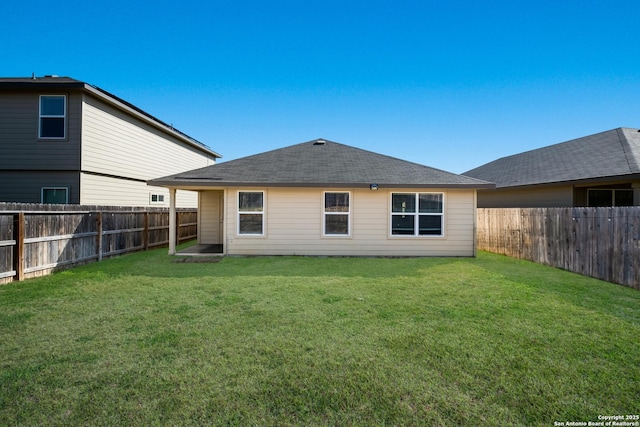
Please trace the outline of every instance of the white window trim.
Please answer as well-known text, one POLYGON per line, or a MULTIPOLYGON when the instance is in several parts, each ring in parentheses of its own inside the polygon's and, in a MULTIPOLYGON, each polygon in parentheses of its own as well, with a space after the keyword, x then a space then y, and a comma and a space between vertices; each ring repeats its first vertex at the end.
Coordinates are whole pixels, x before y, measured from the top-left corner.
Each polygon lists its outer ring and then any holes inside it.
POLYGON ((351 191, 331 191, 327 190, 322 193, 321 207, 322 215, 322 236, 330 238, 347 238, 351 237, 352 233, 352 215, 351 215, 353 200, 353 196, 351 191), (349 195, 349 210, 346 212, 326 212, 325 202, 325 198, 327 193, 345 193, 349 195), (348 215, 348 234, 326 234, 326 215, 348 215))
POLYGON ((49 186, 45 187, 41 187, 41 204, 44 204, 44 194, 45 190, 65 190, 65 195, 66 195, 64 204, 69 204, 69 195, 70 191, 69 187, 58 187, 49 186))
POLYGON ((159 205, 164 205, 166 204, 165 195, 161 193, 150 193, 149 196, 149 202, 150 204, 159 205), (157 201, 153 201, 153 196, 157 196, 156 198, 158 199, 157 201), (162 198, 162 200, 158 200, 161 198, 162 198))
POLYGON ((388 226, 389 238, 398 239, 441 239, 445 237, 446 231, 446 193, 444 192, 432 191, 394 191, 389 193, 388 210, 389 208, 389 219, 388 226), (408 213, 405 215, 412 215, 417 217, 422 216, 442 216, 441 225, 442 230, 440 235, 419 235, 419 221, 414 221, 414 234, 411 235, 393 234, 393 216, 399 214, 393 212, 393 194, 414 194, 416 198, 416 211, 419 211, 419 194, 438 194, 442 195, 442 213, 421 213, 417 212, 413 213, 408 213))
POLYGON ((67 95, 63 94, 48 94, 44 95, 40 95, 39 97, 38 112, 39 110, 38 123, 38 139, 47 140, 65 140, 67 137, 67 95), (54 137, 42 136, 42 127, 41 129, 42 118, 59 118, 62 117, 64 122, 63 129, 64 135, 61 137, 54 137), (64 112, 62 116, 58 115, 42 115, 42 97, 62 97, 64 100, 64 112))
POLYGON ((240 237, 266 237, 266 215, 267 195, 265 190, 258 190, 244 189, 242 190, 238 190, 236 196, 236 235, 240 237), (262 210, 261 212, 255 211, 240 211, 239 203, 239 199, 240 193, 246 193, 262 193, 263 197, 262 199, 263 203, 262 210), (262 214, 262 233, 241 233, 240 228, 240 216, 243 214, 262 214))

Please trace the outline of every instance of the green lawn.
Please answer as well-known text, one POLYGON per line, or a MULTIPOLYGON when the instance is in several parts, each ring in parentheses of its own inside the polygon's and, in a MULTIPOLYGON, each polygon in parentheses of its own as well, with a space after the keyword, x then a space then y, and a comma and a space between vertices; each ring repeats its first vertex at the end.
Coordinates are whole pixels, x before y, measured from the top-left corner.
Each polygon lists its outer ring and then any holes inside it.
POLYGON ((174 263, 164 249, 117 258, 33 280, 0 286, 0 425, 427 425, 553 426, 555 422, 598 421, 598 415, 640 414, 640 295, 638 291, 519 260, 483 253, 474 259, 395 259, 290 257, 226 258, 218 263, 174 263))

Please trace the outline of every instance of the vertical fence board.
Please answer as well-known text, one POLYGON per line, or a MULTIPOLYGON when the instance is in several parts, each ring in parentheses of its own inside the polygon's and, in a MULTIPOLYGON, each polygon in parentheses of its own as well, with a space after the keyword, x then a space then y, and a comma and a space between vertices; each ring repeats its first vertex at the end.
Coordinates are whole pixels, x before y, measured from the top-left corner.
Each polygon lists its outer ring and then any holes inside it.
POLYGON ((15 224, 14 214, 4 214, 0 213, 0 283, 4 283, 13 280, 13 276, 15 275, 14 260, 15 252, 15 240, 14 236, 15 224))
POLYGON ((16 280, 23 280, 24 276, 25 256, 25 247, 24 243, 25 231, 25 218, 24 213, 20 212, 17 216, 16 221, 15 230, 16 249, 14 259, 16 275, 14 276, 16 280))

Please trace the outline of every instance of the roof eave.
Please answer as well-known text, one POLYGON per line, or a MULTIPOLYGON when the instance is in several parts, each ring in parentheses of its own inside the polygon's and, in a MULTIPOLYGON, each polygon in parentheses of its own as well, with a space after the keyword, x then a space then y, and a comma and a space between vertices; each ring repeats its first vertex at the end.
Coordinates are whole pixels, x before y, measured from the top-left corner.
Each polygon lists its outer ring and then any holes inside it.
POLYGON ((52 77, 44 81, 35 79, 34 80, 26 79, 19 81, 10 81, 1 83, 0 88, 7 89, 76 89, 82 90, 104 101, 118 109, 141 120, 155 128, 173 137, 190 146, 215 158, 222 158, 222 156, 205 145, 186 135, 148 113, 136 107, 132 104, 104 90, 84 82, 76 80, 69 80, 65 77, 52 77))
POLYGON ((179 131, 149 114, 127 102, 101 89, 85 83, 83 83, 83 89, 95 96, 105 101, 119 109, 128 113, 151 125, 155 128, 174 137, 196 149, 204 152, 216 158, 222 158, 222 155, 212 150, 203 144, 196 141, 179 131))
POLYGON ((577 179, 562 181, 539 182, 510 185, 499 185, 495 187, 497 190, 508 189, 525 189, 544 186, 582 185, 599 184, 615 181, 633 181, 640 180, 640 173, 636 173, 634 174, 627 174, 597 177, 577 179))
POLYGON ((163 179, 161 178, 147 181, 148 185, 173 188, 185 188, 228 187, 279 187, 302 188, 370 188, 372 184, 376 184, 378 189, 391 188, 456 188, 479 189, 495 189, 495 184, 491 183, 475 183, 471 184, 453 183, 414 183, 410 184, 366 183, 342 182, 246 182, 200 179, 187 180, 163 179))

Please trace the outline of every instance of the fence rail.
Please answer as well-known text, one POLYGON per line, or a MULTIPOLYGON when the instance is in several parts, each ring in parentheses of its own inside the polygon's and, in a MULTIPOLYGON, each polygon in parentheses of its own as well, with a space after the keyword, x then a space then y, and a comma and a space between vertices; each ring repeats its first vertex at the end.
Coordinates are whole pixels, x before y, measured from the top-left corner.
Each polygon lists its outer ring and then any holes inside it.
MULTIPOLYGON (((100 260, 108 257, 167 245, 169 241, 169 210, 158 208, 137 208, 65 206, 53 207, 49 205, 24 205, 0 203, 0 284, 49 274, 53 271, 100 260)), ((176 241, 180 243, 197 237, 197 210, 181 209, 176 212, 176 241)))
POLYGON ((591 208, 577 207, 573 208, 478 208, 477 233, 478 249, 524 259, 560 268, 588 276, 631 287, 640 290, 640 207, 591 208))

